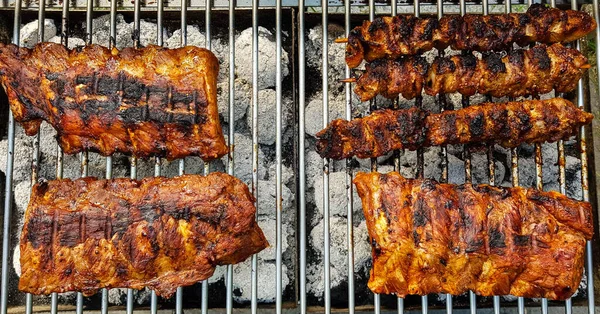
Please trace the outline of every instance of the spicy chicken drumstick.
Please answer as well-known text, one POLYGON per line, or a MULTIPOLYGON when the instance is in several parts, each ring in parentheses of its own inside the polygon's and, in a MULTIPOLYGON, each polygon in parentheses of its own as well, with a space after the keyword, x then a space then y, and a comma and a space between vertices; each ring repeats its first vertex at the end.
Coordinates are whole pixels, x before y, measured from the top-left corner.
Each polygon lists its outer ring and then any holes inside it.
POLYGON ((402 15, 391 17, 380 17, 371 22, 365 21, 362 25, 352 30, 347 40, 346 53, 346 62, 351 69, 359 66, 364 59, 368 62, 383 58, 392 59, 408 55, 415 55, 435 48, 443 49, 449 46, 458 50, 493 51, 509 49, 515 43, 521 46, 534 42, 547 43, 568 42, 581 38, 595 29, 596 21, 586 12, 550 8, 537 4, 531 6, 526 13, 496 14, 488 16, 468 14, 464 16, 448 15, 439 20, 432 17, 421 18, 402 15))

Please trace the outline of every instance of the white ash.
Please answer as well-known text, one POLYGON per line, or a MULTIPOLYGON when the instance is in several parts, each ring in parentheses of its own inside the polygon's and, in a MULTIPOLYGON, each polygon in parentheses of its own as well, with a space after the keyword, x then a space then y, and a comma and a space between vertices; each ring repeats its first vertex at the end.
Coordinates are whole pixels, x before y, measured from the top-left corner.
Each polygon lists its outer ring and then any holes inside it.
MULTIPOLYGON (((347 197, 347 189, 352 182, 348 181, 346 172, 334 172, 329 174, 329 200, 330 216, 347 217, 347 206, 348 202, 347 197)), ((318 210, 318 215, 315 215, 314 219, 322 220, 324 207, 323 200, 324 202, 323 193, 323 180, 321 179, 315 181, 314 186, 315 204, 318 210)), ((362 210, 361 201, 356 192, 356 190, 353 186, 353 208, 355 212, 361 212, 362 210)))
MULTIPOLYGON (((328 73, 328 84, 333 94, 340 93, 344 84, 339 80, 346 78, 345 69, 345 44, 334 43, 334 40, 345 36, 343 27, 335 24, 328 24, 328 57, 327 59, 328 65, 327 69, 328 73)), ((322 25, 318 25, 308 30, 306 45, 306 60, 307 66, 316 69, 322 77, 322 39, 323 29, 322 25)))
MULTIPOLYGON (((110 28, 110 15, 103 15, 93 20, 92 27, 93 32, 92 35, 92 43, 108 47, 111 41, 110 28)), ((127 23, 122 14, 116 14, 116 31, 115 46, 117 49, 121 49, 133 46, 133 41, 132 37, 134 26, 133 28, 133 23, 127 23)))
MULTIPOLYGON (((276 228, 277 226, 275 218, 271 217, 259 217, 258 223, 268 241, 270 246, 258 253, 258 258, 263 261, 275 262, 276 258, 276 228)), ((286 240, 289 234, 287 228, 282 228, 282 252, 285 252, 290 246, 286 240)), ((283 210, 290 210, 290 208, 286 208, 283 210)), ((273 213, 276 208, 272 208, 273 213)))
MULTIPOLYGON (((317 133, 323 129, 323 97, 320 91, 316 93, 307 101, 305 121, 305 133, 314 137, 317 133)), ((331 93, 328 98, 328 114, 329 121, 337 119, 346 119, 346 103, 345 94, 339 94, 331 93)), ((361 113, 363 114, 368 111, 368 103, 364 102, 360 102, 356 95, 352 93, 353 96, 351 100, 353 105, 351 116, 355 117, 361 113)))
MULTIPOLYGON (((38 42, 38 20, 35 20, 20 27, 20 45, 29 48, 33 48, 38 42)), ((47 41, 57 35, 57 29, 55 24, 52 19, 44 19, 44 41, 47 41)))
MULTIPOLYGON (((140 21, 140 25, 139 40, 141 46, 156 45, 157 43, 158 31, 158 27, 156 23, 148 22, 142 19, 140 21)), ((163 27, 162 32, 163 38, 167 38, 168 33, 163 27)))
MULTIPOLYGON (((330 220, 330 268, 331 288, 334 289, 343 282, 347 281, 348 268, 347 229, 347 218, 336 216, 332 216, 330 220)), ((324 252, 324 224, 322 219, 310 232, 309 238, 311 246, 315 252, 314 258, 308 260, 307 273, 307 289, 310 294, 322 300, 324 289, 324 264, 323 260, 324 252)), ((355 274, 359 274, 363 277, 367 276, 369 267, 368 266, 371 260, 371 249, 369 244, 366 223, 363 221, 354 228, 354 266, 355 274)))
MULTIPOLYGON (((247 184, 252 183, 253 169, 252 161, 253 163, 253 149, 252 138, 240 133, 235 133, 234 140, 235 145, 234 164, 234 175, 247 184)), ((258 169, 257 173, 259 181, 265 179, 267 173, 267 169, 265 163, 265 155, 260 147, 257 147, 258 151, 258 169)), ((221 159, 223 164, 227 165, 227 155, 221 159)), ((225 139, 227 140, 229 136, 225 135, 225 139)))
MULTIPOLYGON (((67 46, 69 49, 73 49, 77 47, 84 46, 85 46, 85 42, 83 39, 75 37, 69 37, 67 41, 67 46)), ((55 36, 51 38, 47 41, 54 43, 62 44, 62 40, 60 36, 55 36)))
MULTIPOLYGON (((276 290, 275 273, 276 275, 276 266, 274 262, 259 262, 257 266, 257 292, 256 290, 257 301, 261 303, 271 303, 275 302, 276 290)), ((248 260, 233 266, 233 278, 234 300, 237 302, 247 302, 251 300, 252 293, 251 286, 252 281, 250 276, 247 275, 252 272, 251 263, 251 259, 248 260)), ((284 263, 282 266, 282 287, 286 287, 290 284, 290 280, 288 276, 288 268, 284 263)))
MULTIPOLYGON (((291 186, 294 182, 294 178, 295 178, 293 169, 284 165, 282 165, 282 184, 291 186)), ((268 172, 268 176, 270 180, 275 180, 276 178, 276 164, 273 164, 269 167, 268 172)))
MULTIPOLYGON (((252 88, 251 84, 248 84, 239 79, 235 79, 234 109, 233 112, 235 121, 238 121, 246 116, 247 109, 250 105, 252 100, 252 88)), ((217 101, 220 115, 225 123, 229 123, 229 84, 228 80, 218 82, 218 89, 219 91, 217 101)))
MULTIPOLYGON (((276 70, 277 64, 276 51, 277 47, 274 36, 270 31, 262 27, 258 27, 258 50, 259 59, 258 84, 259 89, 271 88, 276 86, 276 70)), ((252 28, 247 28, 236 37, 235 49, 236 61, 236 77, 248 82, 252 82, 252 43, 253 37, 252 32, 252 28)), ((282 80, 289 75, 289 57, 287 51, 282 48, 281 59, 282 80)))
MULTIPOLYGON (((271 89, 264 89, 259 91, 258 96, 258 141, 260 144, 271 145, 275 144, 276 138, 276 123, 278 119, 276 112, 276 98, 277 94, 275 90, 271 89)), ((292 113, 294 104, 292 100, 286 97, 283 97, 282 102, 282 133, 283 135, 293 120, 293 116, 292 113)), ((252 113, 252 108, 248 107, 246 115, 246 123, 249 129, 252 129, 253 120, 252 113)))
MULTIPOLYGON (((276 215, 276 188, 275 179, 267 181, 259 179, 257 188, 258 192, 258 202, 257 211, 259 219, 275 219, 276 215)), ((294 196, 292 191, 286 186, 282 185, 281 205, 284 222, 292 222, 295 214, 294 203, 294 196)))

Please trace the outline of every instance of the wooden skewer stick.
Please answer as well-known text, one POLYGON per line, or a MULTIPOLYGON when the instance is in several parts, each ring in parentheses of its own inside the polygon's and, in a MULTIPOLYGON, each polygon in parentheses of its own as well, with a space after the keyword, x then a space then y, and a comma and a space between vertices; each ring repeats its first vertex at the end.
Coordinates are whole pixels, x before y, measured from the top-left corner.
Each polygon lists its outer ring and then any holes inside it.
POLYGON ((336 43, 346 43, 348 42, 348 38, 338 38, 333 41, 336 43))
POLYGON ((345 83, 354 83, 358 80, 355 78, 347 78, 345 79, 341 79, 340 82, 345 83))

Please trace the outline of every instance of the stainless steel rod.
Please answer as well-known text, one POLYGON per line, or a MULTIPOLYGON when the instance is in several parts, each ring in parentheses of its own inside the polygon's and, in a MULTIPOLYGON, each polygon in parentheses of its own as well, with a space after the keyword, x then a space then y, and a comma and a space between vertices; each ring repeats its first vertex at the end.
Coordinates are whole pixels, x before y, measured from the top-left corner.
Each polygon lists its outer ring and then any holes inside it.
MULTIPOLYGON (((593 268, 593 254, 591 241, 588 241, 586 245, 586 268, 588 283, 587 282, 588 308, 588 314, 595 314, 595 296, 593 268)), ((597 24, 596 27, 596 65, 597 73, 600 73, 600 55, 598 52, 600 45, 600 10, 598 0, 593 0, 593 13, 597 24)), ((589 200, 589 195, 588 190, 587 173, 584 182, 583 170, 582 166, 582 184, 584 200, 589 200)), ((585 140, 586 136, 582 131, 583 137, 580 141, 580 146, 584 148, 581 153, 584 155, 586 144, 585 140)), ((600 80, 597 80, 597 90, 600 96, 600 80)))
MULTIPOLYGON (((229 146, 228 159, 228 166, 227 170, 230 175, 234 176, 234 156, 235 140, 234 136, 235 120, 234 114, 235 94, 235 16, 236 0, 229 0, 229 97, 229 106, 228 110, 229 118, 229 131, 228 142, 229 146)), ((233 308, 233 265, 227 265, 226 280, 226 314, 232 314, 233 308)))
MULTIPOLYGON (((155 291, 153 290, 151 291, 150 310, 151 314, 157 314, 158 310, 158 298, 155 291)), ((162 162, 160 158, 157 157, 153 160, 155 161, 154 168, 154 176, 156 177, 161 176, 161 166, 162 162)), ((162 29, 162 13, 160 13, 160 14, 161 18, 159 23, 158 24, 159 33, 161 33, 162 29)), ((159 8, 161 7, 161 4, 163 0, 159 0, 159 8)), ((159 34, 159 40, 163 36, 159 34)), ((159 12, 161 12, 162 9, 159 9, 159 12)))
MULTIPOLYGON (((32 165, 31 184, 32 186, 37 182, 38 178, 40 163, 40 134, 39 132, 33 137, 32 146, 33 150, 32 155, 32 165)), ((39 0, 38 17, 38 42, 43 42, 45 35, 45 0, 39 0)), ((33 311, 32 296, 30 293, 26 293, 26 299, 25 310, 26 314, 31 314, 33 311)))
MULTIPOLYGON (((7 140, 8 144, 5 176, 5 184, 3 226, 2 255, 2 269, 1 278, 0 301, 0 314, 7 314, 8 289, 8 271, 13 263, 9 263, 10 245, 10 225, 12 214, 13 178, 15 129, 15 122, 11 111, 7 108, 9 117, 8 121, 7 140)), ((15 0, 14 18, 13 25, 13 44, 19 45, 20 41, 21 12, 22 4, 22 0, 15 0)))
MULTIPOLYGON (((252 101, 251 105, 252 119, 252 187, 252 193, 255 198, 255 205, 258 209, 258 173, 259 161, 258 124, 259 88, 258 84, 259 66, 259 43, 258 39, 259 27, 259 22, 258 18, 259 10, 259 0, 252 0, 252 101)), ((303 118, 304 110, 304 69, 305 61, 303 61, 304 53, 303 21, 304 15, 300 13, 299 20, 299 41, 300 47, 299 52, 300 106, 299 104, 300 118, 300 128, 299 135, 301 139, 299 142, 300 147, 299 151, 300 167, 299 179, 300 197, 299 201, 300 213, 300 248, 306 249, 305 234, 306 236, 305 205, 305 196, 303 191, 305 191, 304 156, 304 130, 303 132, 304 122, 303 118)), ((258 255, 254 254, 251 260, 251 314, 257 314, 258 302, 258 255)), ((301 254, 300 267, 300 305, 303 310, 301 314, 306 314, 306 256, 301 254)), ((258 219, 258 211, 255 218, 258 219)))
POLYGON ((282 94, 283 90, 282 81, 283 80, 282 71, 282 0, 277 0, 276 3, 276 148, 275 146, 276 154, 276 314, 282 314, 283 290, 282 283, 282 243, 283 239, 282 230, 282 198, 282 131, 282 118, 282 94))
MULTIPOLYGON (((298 66, 299 102, 298 106, 299 116, 299 129, 298 133, 299 139, 299 179, 299 234, 299 247, 300 251, 299 262, 299 296, 300 314, 307 314, 307 300, 306 275, 307 266, 306 253, 307 249, 306 210, 306 164, 305 155, 306 151, 305 142, 305 128, 306 118, 305 113, 306 101, 305 97, 306 91, 306 77, 305 28, 305 0, 299 0, 298 31, 298 66)), ((257 125, 255 120, 257 115, 254 111, 258 106, 254 102, 258 94, 258 87, 255 88, 257 80, 253 75, 253 101, 252 105, 253 113, 253 141, 254 139, 254 133, 257 132, 257 125)), ((253 44, 253 55, 257 55, 252 63, 258 68, 258 52, 257 45, 259 44, 256 36, 256 45, 253 44)), ((258 0, 253 0, 253 17, 257 16, 258 6, 258 0)), ((253 22, 253 34, 256 34, 258 25, 253 22)), ((258 152, 253 152, 253 161, 258 159, 258 152)), ((257 173, 256 169, 253 164, 254 175, 257 173)), ((252 73, 257 75, 257 69, 252 73)))
MULTIPOLYGON (((211 38, 211 20, 212 4, 212 0, 205 0, 205 49, 211 50, 212 45, 211 38)), ((201 314, 208 314, 208 278, 202 282, 201 287, 201 314)), ((204 175, 208 175, 210 171, 210 163, 204 163, 204 175)))
MULTIPOLYGON (((112 0, 110 8, 110 35, 109 48, 115 47, 116 43, 116 24, 117 4, 117 0, 112 0)), ((101 290, 101 314, 108 314, 108 289, 105 288, 101 290)), ((112 156, 108 156, 106 159, 106 179, 112 179, 112 167, 113 165, 112 160, 112 156)))
POLYGON ((423 314, 428 314, 428 296, 426 295, 421 297, 422 313, 423 314))
MULTIPOLYGON (((163 25, 164 21, 163 19, 164 5, 164 0, 157 0, 157 45, 162 46, 164 45, 163 25)), ((150 310, 151 314, 157 314, 158 310, 158 298, 155 291, 153 290, 151 291, 150 310)), ((161 167, 162 163, 161 158, 156 157, 154 160, 154 176, 161 176, 161 167)))
POLYGON ((400 314, 404 313, 404 298, 397 298, 397 313, 400 314))
MULTIPOLYGON (((134 0, 134 21, 133 40, 134 48, 138 49, 140 46, 140 0, 134 0)), ((132 288, 128 288, 126 298, 126 314, 133 314, 134 306, 133 308, 134 296, 134 292, 132 288)), ((130 179, 137 179, 137 157, 130 157, 130 179)))
MULTIPOLYGON (((180 15, 181 29, 180 46, 183 47, 187 45, 187 0, 181 0, 180 15)), ((175 314, 183 314, 183 287, 178 287, 176 291, 175 300, 175 314)), ((183 175, 185 172, 185 159, 183 158, 178 161, 178 175, 183 175)))
POLYGON ((50 313, 53 314, 57 314, 58 310, 58 293, 52 293, 51 296, 51 308, 50 313))
POLYGON ((525 304, 524 299, 523 297, 519 297, 517 300, 518 306, 518 313, 520 314, 524 314, 525 312, 525 304))
MULTIPOLYGON (((323 158, 323 212, 324 234, 324 294, 325 314, 331 314, 330 277, 330 223, 329 192, 329 172, 330 168, 329 159, 323 158)), ((328 85, 328 0, 321 0, 322 16, 322 94, 323 128, 326 128, 329 122, 328 85)))
POLYGON ((205 37, 206 49, 210 50, 212 49, 211 38, 211 22, 212 4, 212 0, 205 0, 205 37))
POLYGON ((87 0, 86 11, 86 44, 89 44, 88 45, 92 43, 93 21, 93 11, 94 1, 92 0, 87 0))
MULTIPOLYGON (((163 27, 163 20, 164 4, 164 0, 157 0, 157 45, 162 46, 163 46, 164 42, 163 27)), ((158 158, 154 161, 159 160, 158 158)))
MULTIPOLYGON (((442 169, 441 182, 446 183, 448 182, 448 160, 447 149, 446 145, 441 147, 442 163, 442 169)), ((446 310, 447 314, 453 314, 453 306, 452 302, 453 298, 451 294, 447 293, 446 296, 446 310)), ((443 112, 446 108, 446 96, 443 94, 439 94, 439 103, 440 111, 443 112)), ((437 0, 437 16, 440 20, 443 16, 443 0, 437 0)), ((438 53, 440 56, 444 56, 444 51, 439 49, 438 53)))
MULTIPOLYGON (((354 212, 353 205, 353 189, 352 180, 353 174, 351 164, 351 159, 346 159, 346 189, 347 211, 346 215, 347 219, 347 264, 348 294, 348 310, 349 314, 355 314, 355 295, 354 260, 354 225, 353 216, 354 212)), ((346 120, 352 120, 352 96, 351 83, 344 83, 345 93, 345 116, 346 120)), ((350 0, 346 0, 344 3, 345 15, 345 37, 348 38, 351 28, 351 5, 350 0)), ((391 0, 392 4, 392 15, 396 15, 397 7, 396 0, 391 0)), ((350 69, 346 64, 345 69, 345 77, 351 77, 351 73, 350 69)))

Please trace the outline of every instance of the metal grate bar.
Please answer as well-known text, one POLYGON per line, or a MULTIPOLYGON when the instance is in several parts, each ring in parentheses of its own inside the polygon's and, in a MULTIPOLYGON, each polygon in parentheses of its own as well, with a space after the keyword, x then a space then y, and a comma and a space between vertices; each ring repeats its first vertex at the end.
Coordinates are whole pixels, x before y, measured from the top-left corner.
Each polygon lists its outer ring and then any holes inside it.
MULTIPOLYGON (((347 218, 347 267, 348 271, 347 275, 348 283, 348 310, 349 314, 355 314, 355 289, 354 266, 354 225, 353 216, 354 212, 353 203, 353 188, 352 181, 353 173, 351 163, 351 157, 346 160, 346 188, 347 210, 346 216, 347 218)), ((344 83, 345 93, 345 116, 346 120, 352 120, 352 97, 351 82, 344 83)), ((345 37, 348 38, 351 27, 351 5, 350 0, 345 0, 345 37)), ((346 64, 345 69, 345 77, 351 77, 351 73, 350 69, 346 64)), ((396 10, 396 5, 395 0, 392 0, 392 15, 396 10)))
MULTIPOLYGON (((252 102, 251 106, 252 114, 252 141, 253 145, 252 154, 252 193, 255 198, 255 205, 258 209, 258 169, 259 165, 258 136, 258 105, 259 101, 258 96, 259 50, 258 35, 259 29, 258 16, 259 0, 252 0, 252 63, 252 102)), ((303 116, 304 112, 304 80, 304 62, 299 62, 301 83, 300 84, 301 91, 300 94, 301 99, 299 108, 301 117, 300 146, 301 147, 299 156, 301 168, 300 169, 300 191, 304 191, 305 187, 304 160, 304 120, 303 116)), ((257 254, 253 254, 251 261, 251 314, 257 314, 258 300, 257 302, 258 284, 258 259, 257 254)), ((305 234, 306 236, 305 207, 304 192, 300 192, 300 216, 301 244, 304 239, 302 247, 306 250, 305 234)), ((306 281, 304 280, 301 285, 301 304, 304 310, 302 314, 306 313, 306 281)), ((302 273, 301 278, 306 278, 306 259, 305 254, 301 254, 301 258, 304 262, 304 267, 299 267, 302 273)), ((302 41, 302 47, 304 46, 303 28, 299 28, 299 37, 302 41)), ((304 57, 304 51, 301 47, 299 53, 304 57)), ((301 23, 303 23, 303 14, 300 14, 301 23)), ((256 214, 256 219, 258 219, 258 210, 256 214)))
MULTIPOLYGON (((593 258, 592 245, 589 240, 586 245, 586 267, 588 282, 587 288, 588 306, 588 313, 593 314, 595 311, 595 304, 593 266, 593 258)), ((600 54, 598 54, 598 48, 600 45, 600 22, 599 5, 598 0, 593 0, 593 14, 597 24, 596 27, 596 34, 595 38, 596 46, 596 63, 597 75, 600 75, 600 54)), ((589 200, 589 194, 587 190, 588 187, 587 176, 585 177, 586 181, 584 183, 584 170, 582 166, 582 185, 584 200, 589 200)), ((598 86, 596 86, 598 95, 600 95, 600 81, 597 79, 598 86)), ((580 146, 585 147, 585 138, 581 138, 580 146)), ((585 137, 585 131, 580 133, 585 137)), ((583 155, 584 150, 582 150, 582 157, 583 155)))
MULTIPOLYGON (((4 212, 3 229, 2 252, 2 269, 1 276, 0 299, 0 314, 7 314, 8 282, 8 270, 10 266, 9 262, 10 244, 10 224, 12 213, 13 177, 14 155, 15 127, 14 118, 9 108, 9 115, 7 133, 8 141, 7 150, 8 150, 5 176, 4 212)), ((15 3, 13 27, 13 44, 19 45, 20 39, 21 12, 22 4, 22 0, 16 0, 15 3)))
MULTIPOLYGON (((299 116, 299 130, 298 134, 299 154, 299 221, 299 247, 300 251, 299 262, 299 296, 300 314, 307 314, 307 300, 306 275, 307 265, 306 254, 303 253, 307 251, 306 208, 306 168, 305 121, 306 101, 305 97, 306 91, 306 70, 305 37, 306 32, 305 27, 305 0, 299 0, 298 33, 298 71, 299 87, 298 92, 299 102, 298 106, 299 116)), ((253 77, 253 140, 256 129, 256 115, 255 111, 257 106, 254 102, 258 94, 257 87, 255 92, 256 80, 254 76, 253 77)), ((253 55, 256 68, 258 66, 258 54, 256 50, 256 46, 253 41, 253 55)), ((253 0, 253 17, 255 17, 259 0, 253 0)), ((253 34, 257 33, 257 23, 253 23, 253 34)), ((257 160, 257 152, 253 151, 253 160, 257 160)), ((258 168, 253 166, 253 173, 256 174, 258 168)), ((256 75, 258 69, 254 68, 253 75, 256 75)), ((257 186, 253 186, 255 190, 257 186)), ((345 14, 348 15, 348 10, 345 14)), ((347 69, 346 73, 350 72, 347 69)))
MULTIPOLYGON (((324 294, 325 314, 331 314, 330 278, 330 228, 329 189, 329 178, 330 164, 328 158, 323 158, 323 211, 324 233, 324 294)), ((326 128, 329 122, 328 93, 328 6, 328 0, 321 0, 322 18, 322 99, 323 121, 323 128, 326 128)))
MULTIPOLYGON (((134 0, 134 25, 133 42, 135 50, 140 48, 140 0, 134 0)), ((134 293, 133 289, 129 288, 127 289, 126 310, 126 314, 133 314, 134 306, 133 308, 134 297, 134 293)), ((130 159, 130 179, 137 179, 137 159, 134 155, 130 159)))
MULTIPOLYGON (((235 141, 234 137, 235 121, 234 113, 235 93, 235 12, 236 0, 229 0, 229 110, 229 131, 228 142, 229 146, 228 161, 228 174, 234 176, 234 155, 235 141)), ((233 265, 227 265, 226 290, 226 310, 227 314, 231 314, 233 309, 233 265)))
MULTIPOLYGON (((187 0, 181 0, 181 12, 180 16, 181 24, 181 29, 180 46, 184 48, 187 44, 187 0)), ((175 298, 175 314, 183 314, 183 287, 178 287, 176 291, 175 298)), ((178 163, 178 175, 182 175, 185 174, 185 158, 181 158, 178 163)))
MULTIPOLYGON (((210 50, 212 45, 211 44, 211 18, 212 0, 206 0, 205 5, 205 41, 206 49, 210 50)), ((208 279, 202 281, 201 288, 201 314, 208 314, 208 279)), ((204 175, 208 175, 210 172, 210 164, 205 162, 204 167, 204 175)))
POLYGON ((283 77, 282 72, 282 0, 277 0, 276 3, 276 149, 276 239, 276 314, 282 314, 282 297, 283 292, 282 281, 282 226, 282 198, 282 133, 283 129, 282 120, 282 89, 283 91, 282 81, 283 77))
MULTIPOLYGON (((448 160, 447 149, 446 145, 441 147, 442 161, 442 172, 440 181, 443 183, 448 183, 448 160)), ((453 307, 452 300, 453 298, 451 294, 447 293, 446 296, 446 310, 447 314, 453 314, 453 307)), ((440 94, 438 99, 440 111, 441 112, 445 111, 447 105, 446 98, 446 94, 440 94)), ((443 0, 437 0, 437 16, 440 20, 443 16, 443 0)), ((442 50, 438 50, 438 55, 443 56, 445 51, 442 50)), ((448 109, 454 109, 453 107, 448 109)))

